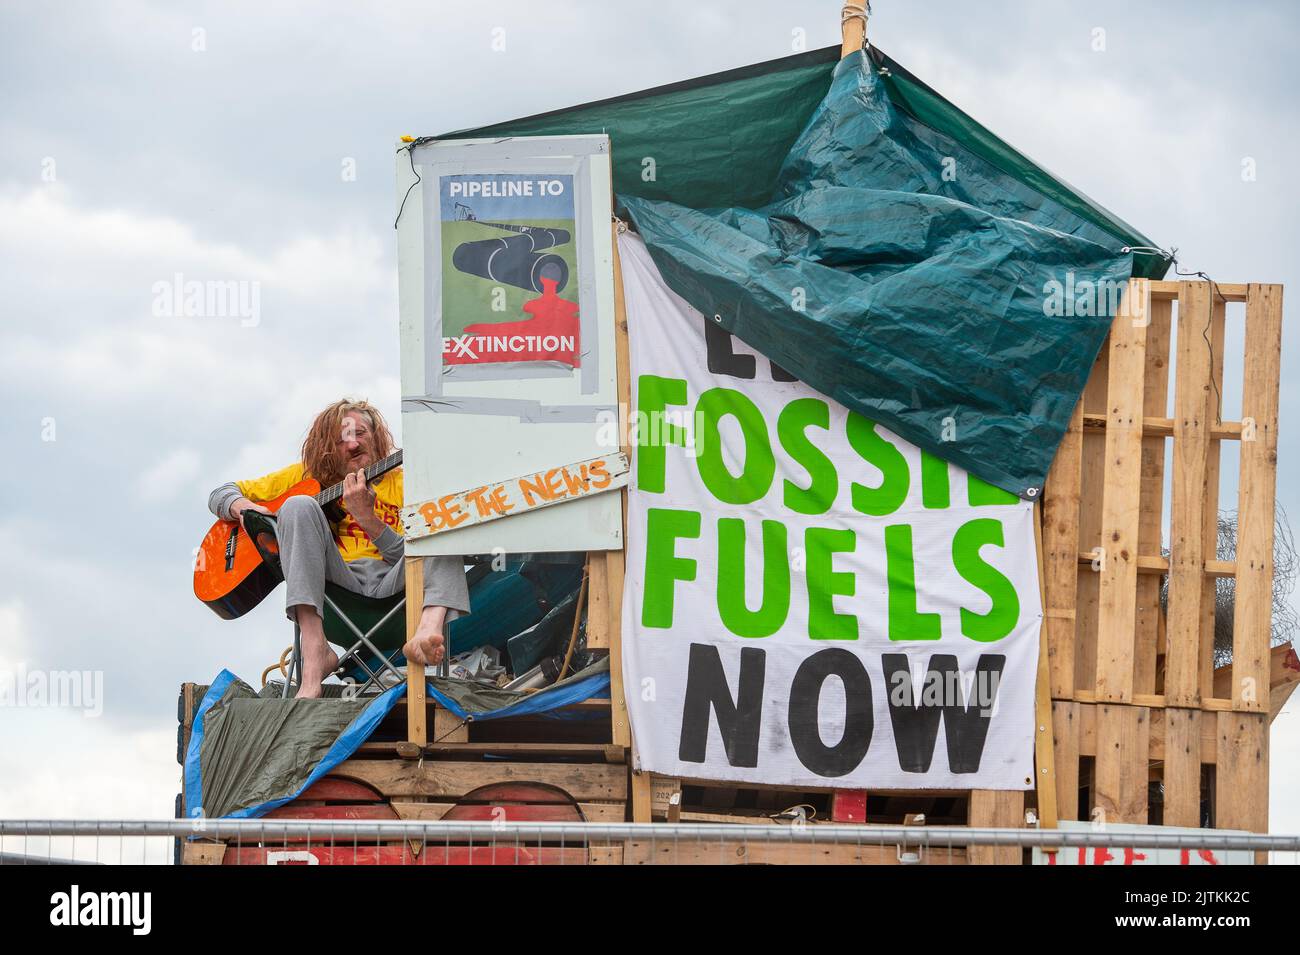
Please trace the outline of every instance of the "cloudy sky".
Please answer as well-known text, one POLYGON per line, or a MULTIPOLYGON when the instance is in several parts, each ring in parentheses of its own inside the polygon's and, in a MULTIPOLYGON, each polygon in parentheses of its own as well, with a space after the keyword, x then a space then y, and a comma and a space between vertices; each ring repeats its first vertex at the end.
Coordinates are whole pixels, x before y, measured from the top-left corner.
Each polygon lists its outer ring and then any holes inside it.
MULTIPOLYGON (((0 379, 8 460, 0 513, 0 666, 103 671, 103 715, 21 707, 0 713, 0 817, 170 816, 179 781, 174 749, 176 691, 183 681, 207 682, 224 666, 253 681, 291 637, 275 599, 237 623, 222 622, 191 596, 191 552, 210 522, 205 494, 221 481, 263 473, 292 459, 311 414, 342 393, 368 396, 395 417, 398 404, 393 144, 399 134, 429 134, 501 120, 675 81, 839 42, 838 1, 710 0, 385 3, 7 3, 0 11, 0 278, 3 318, 0 379), (169 317, 154 307, 155 285, 178 276, 258 283, 258 319, 169 317)), ((1292 3, 877 1, 870 34, 884 50, 1012 143, 1216 280, 1298 283, 1292 162, 1298 148, 1294 39, 1300 14, 1292 3), (1242 181, 1243 160, 1254 160, 1255 180, 1242 181)), ((1294 701, 1273 726, 1273 829, 1300 833, 1300 711, 1294 701)), ((1279 494, 1291 514, 1300 515, 1296 469, 1300 392, 1290 377, 1300 329, 1287 314, 1279 494)), ((1229 365, 1225 417, 1240 409, 1240 368, 1229 365)), ((1225 500, 1235 494, 1235 467, 1225 454, 1225 500)), ((1229 336, 1227 355, 1240 355, 1240 336, 1229 336)))

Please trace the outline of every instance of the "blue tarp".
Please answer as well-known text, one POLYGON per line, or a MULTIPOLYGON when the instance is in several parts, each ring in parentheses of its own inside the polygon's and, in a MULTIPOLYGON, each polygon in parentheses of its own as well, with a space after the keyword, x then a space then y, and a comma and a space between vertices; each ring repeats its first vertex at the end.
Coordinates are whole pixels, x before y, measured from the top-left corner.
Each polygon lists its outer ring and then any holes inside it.
MULTIPOLYGON (((195 714, 184 764, 185 813, 188 818, 255 818, 291 801, 355 753, 406 694, 406 683, 394 686, 377 697, 353 701, 338 699, 306 700, 263 698, 228 670, 223 670, 206 692, 195 714)), ((554 686, 527 695, 451 680, 437 680, 427 684, 428 697, 460 718, 480 721, 531 715, 568 716, 556 711, 584 700, 608 696, 610 677, 606 660, 554 686)))

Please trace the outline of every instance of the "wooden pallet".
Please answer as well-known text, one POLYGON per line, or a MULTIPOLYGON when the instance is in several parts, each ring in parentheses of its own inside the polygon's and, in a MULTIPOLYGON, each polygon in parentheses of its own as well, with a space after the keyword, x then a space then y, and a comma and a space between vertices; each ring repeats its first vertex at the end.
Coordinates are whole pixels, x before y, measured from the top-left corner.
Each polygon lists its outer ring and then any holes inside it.
MULTIPOLYGON (((399 708, 356 753, 295 800, 268 813, 266 819, 349 820, 418 820, 622 822, 628 801, 627 748, 610 741, 608 701, 593 701, 573 707, 598 717, 590 720, 548 721, 554 731, 538 742, 537 720, 525 717, 466 725, 444 709, 429 704, 426 719, 435 739, 412 753, 406 739, 405 708, 399 708)), ((186 842, 180 849, 185 864, 619 864, 622 860, 623 845, 592 841, 588 844, 458 844, 342 840, 339 844, 314 844, 305 839, 262 842, 186 842)), ((181 694, 181 736, 187 735, 200 696, 188 683, 181 694)))
POLYGON ((1046 484, 1042 508, 1046 638, 1049 666, 1058 818, 1266 831, 1268 819, 1268 740, 1271 688, 1290 693, 1295 653, 1269 647, 1272 599, 1274 518, 1282 298, 1281 286, 1132 280, 1127 288, 1125 312, 1113 324, 1046 484), (1222 420, 1226 324, 1233 303, 1244 303, 1244 331, 1244 380, 1241 420, 1222 420), (1213 652, 1215 580, 1225 576, 1236 581, 1231 669, 1215 674, 1213 652), (1235 504, 1239 519, 1237 561, 1216 559, 1218 510, 1235 504), (1224 445, 1241 458, 1237 501, 1220 501, 1220 463, 1224 445), (1162 580, 1168 579, 1168 610, 1161 605, 1162 580), (1164 500, 1167 475, 1173 496, 1164 500))

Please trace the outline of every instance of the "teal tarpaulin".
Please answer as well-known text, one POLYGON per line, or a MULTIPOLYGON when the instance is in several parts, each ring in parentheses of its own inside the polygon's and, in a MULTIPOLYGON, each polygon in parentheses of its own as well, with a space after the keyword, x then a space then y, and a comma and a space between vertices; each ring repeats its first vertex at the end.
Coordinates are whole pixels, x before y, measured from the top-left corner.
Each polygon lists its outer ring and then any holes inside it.
POLYGON ((758 208, 694 209, 666 201, 620 196, 668 284, 692 305, 802 381, 925 449, 1010 492, 1032 498, 1038 494, 1113 316, 1114 295, 1133 271, 1133 256, 1123 242, 897 109, 865 54, 856 54, 839 63, 829 92, 784 160, 771 202, 758 208), (1063 299, 1066 288, 1102 290, 1079 308, 1063 299))
POLYGON ((615 190, 671 288, 714 321, 803 381, 925 449, 1014 494, 1036 498, 1111 321, 1119 285, 1131 275, 1161 278, 1169 263, 1140 232, 1020 153, 875 48, 837 62, 836 47, 647 91, 444 136, 450 138, 607 132, 611 136, 615 190))

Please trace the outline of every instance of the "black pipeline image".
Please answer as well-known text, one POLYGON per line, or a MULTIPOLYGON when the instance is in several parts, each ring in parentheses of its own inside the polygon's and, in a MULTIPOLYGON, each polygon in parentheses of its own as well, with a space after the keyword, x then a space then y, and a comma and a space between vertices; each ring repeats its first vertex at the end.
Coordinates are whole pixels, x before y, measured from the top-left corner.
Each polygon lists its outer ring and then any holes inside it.
POLYGON ((505 223, 483 222, 479 224, 515 233, 508 237, 470 241, 459 244, 453 252, 453 265, 459 271, 486 279, 539 293, 543 293, 542 279, 554 280, 556 293, 563 291, 569 278, 569 267, 561 256, 545 251, 569 243, 572 234, 562 229, 533 227, 505 223))

